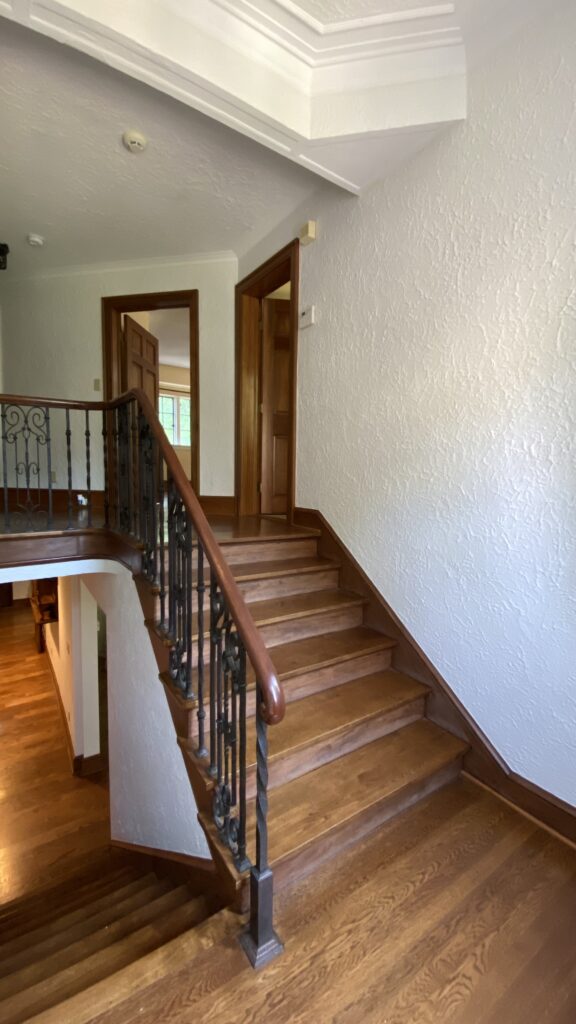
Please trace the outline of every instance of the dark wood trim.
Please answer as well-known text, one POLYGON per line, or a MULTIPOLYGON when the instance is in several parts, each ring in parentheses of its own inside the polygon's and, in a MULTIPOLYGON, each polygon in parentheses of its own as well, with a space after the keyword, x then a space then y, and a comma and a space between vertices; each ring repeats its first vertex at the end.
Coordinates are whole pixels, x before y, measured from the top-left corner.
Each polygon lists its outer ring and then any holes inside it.
POLYGON ((572 845, 576 846, 576 809, 533 783, 513 772, 500 776, 496 773, 491 773, 489 782, 467 767, 465 774, 470 780, 493 794, 572 845))
POLYGON ((64 733, 66 746, 72 774, 78 774, 76 770, 76 762, 78 757, 75 753, 66 712, 63 704, 61 695, 56 676, 55 670, 51 660, 47 646, 45 652, 57 700, 64 733))
POLYGON ((218 896, 221 890, 220 879, 212 859, 206 858, 134 844, 111 838, 110 843, 112 850, 129 855, 129 863, 137 863, 140 868, 146 871, 153 871, 160 877, 169 877, 176 881, 187 884, 195 895, 205 895, 216 897, 219 906, 223 902, 218 896))
POLYGON ((209 858, 205 858, 157 848, 153 848, 142 845, 130 843, 112 838, 111 843, 112 846, 143 855, 160 859, 174 861, 183 864, 196 870, 204 871, 211 874, 215 872, 214 862, 209 858))
POLYGON ((98 558, 116 561, 128 568, 134 575, 141 571, 141 549, 128 538, 123 538, 109 530, 93 528, 93 529, 25 534, 0 534, 0 565, 2 569, 98 558))
POLYGON ((292 419, 288 457, 289 473, 288 496, 288 517, 292 518, 295 500, 296 417, 299 288, 299 240, 295 239, 236 285, 236 417, 235 440, 235 477, 236 511, 240 516, 260 513, 260 400, 261 370, 259 320, 259 300, 287 282, 291 283, 291 318, 290 329, 291 351, 290 386, 292 401, 292 419))
POLYGON ((106 757, 100 753, 88 756, 81 755, 77 755, 74 759, 73 771, 74 775, 81 777, 88 777, 106 771, 108 766, 106 757))
POLYGON ((367 599, 365 623, 379 629, 396 639, 397 645, 394 656, 394 667, 409 674, 431 688, 427 706, 427 717, 469 742, 470 749, 464 760, 465 771, 472 778, 568 840, 576 842, 576 809, 513 772, 483 732, 453 691, 385 600, 322 514, 318 510, 296 507, 294 514, 294 524, 320 530, 318 549, 320 554, 341 562, 341 586, 362 594, 367 599))
MULTIPOLYGON (((54 516, 67 516, 68 510, 68 490, 61 488, 52 488, 52 507, 54 516)), ((91 490, 92 513, 104 514, 105 495, 103 490, 91 490)), ((36 500, 42 508, 47 508, 49 492, 46 487, 34 492, 36 500)), ((15 509, 18 491, 14 488, 8 488, 8 495, 9 509, 15 509)), ((87 494, 86 489, 72 488, 73 502, 77 494, 87 494)), ((3 489, 0 493, 0 512, 4 512, 4 492, 3 489)), ((74 503, 73 516, 77 515, 80 509, 74 503)))
POLYGON ((235 516, 235 496, 209 496, 199 496, 199 500, 202 508, 206 516, 235 516))
POLYGON ((191 484, 198 492, 200 475, 199 395, 199 294, 197 289, 103 297, 101 301, 102 307, 102 323, 104 386, 104 396, 107 401, 121 395, 122 385, 120 370, 120 338, 121 314, 136 312, 142 310, 151 311, 174 308, 189 308, 190 314, 189 326, 190 340, 190 392, 192 406, 191 484))

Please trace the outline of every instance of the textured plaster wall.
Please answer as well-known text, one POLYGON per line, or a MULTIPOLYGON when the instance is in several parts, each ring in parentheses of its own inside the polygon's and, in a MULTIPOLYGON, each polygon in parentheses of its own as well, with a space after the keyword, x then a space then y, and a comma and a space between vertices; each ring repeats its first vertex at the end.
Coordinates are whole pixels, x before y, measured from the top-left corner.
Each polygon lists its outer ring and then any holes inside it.
MULTIPOLYGON (((234 256, 220 259, 169 263, 116 264, 0 282, 0 302, 3 318, 3 389, 10 393, 99 401, 103 392, 94 392, 93 379, 102 378, 101 296, 197 288, 199 293, 200 353, 200 452, 202 493, 230 495, 234 490, 234 288, 237 278, 237 263, 234 256)), ((66 486, 65 460, 61 460, 61 471, 57 486, 66 486)))
POLYGON ((83 582, 106 616, 108 664, 108 692, 111 838, 145 846, 199 856, 210 856, 197 818, 197 810, 163 689, 158 679, 158 670, 150 639, 143 622, 141 605, 130 572, 119 567, 114 574, 85 575, 83 582))
POLYGON ((307 218, 319 219, 319 242, 302 251, 302 305, 315 304, 318 323, 300 334, 297 503, 322 510, 512 769, 570 802, 576 803, 576 152, 576 4, 562 4, 514 38, 471 76, 469 121, 453 129, 396 174, 356 199, 316 196, 241 261, 241 276, 290 238, 307 218))

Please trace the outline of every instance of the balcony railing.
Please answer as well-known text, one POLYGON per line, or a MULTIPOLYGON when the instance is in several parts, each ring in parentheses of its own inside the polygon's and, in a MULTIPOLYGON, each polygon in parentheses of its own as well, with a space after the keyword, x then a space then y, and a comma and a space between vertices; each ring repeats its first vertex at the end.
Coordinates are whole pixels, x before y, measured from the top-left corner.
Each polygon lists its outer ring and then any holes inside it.
POLYGON ((2 451, 2 529, 6 534, 101 528, 136 541, 141 548, 141 571, 157 599, 158 613, 155 628, 169 652, 169 683, 197 709, 196 761, 212 785, 212 818, 221 843, 227 847, 239 872, 250 872, 250 924, 241 941, 252 963, 259 966, 282 950, 273 927, 273 881, 268 859, 267 798, 268 772, 267 728, 283 719, 285 699, 269 656, 193 490, 148 398, 135 390, 109 403, 83 403, 0 395, 2 451), (257 787, 255 801, 255 833, 248 836, 247 767, 248 685, 255 687, 257 787))

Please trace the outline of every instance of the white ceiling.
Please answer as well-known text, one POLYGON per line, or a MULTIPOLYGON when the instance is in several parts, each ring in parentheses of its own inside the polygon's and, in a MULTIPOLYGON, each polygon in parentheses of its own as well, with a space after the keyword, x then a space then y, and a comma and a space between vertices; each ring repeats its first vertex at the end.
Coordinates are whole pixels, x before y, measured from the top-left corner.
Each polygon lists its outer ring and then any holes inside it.
POLYGON ((67 47, 0 18, 0 239, 11 246, 8 275, 69 265, 245 250, 321 185, 317 177, 267 149, 182 104, 67 47), (139 156, 132 155, 121 144, 121 134, 128 128, 137 128, 149 136, 149 148, 139 156), (44 249, 33 249, 24 242, 29 231, 46 236, 44 249))
POLYGON ((352 20, 360 18, 407 11, 412 10, 418 6, 417 0, 278 0, 279 4, 289 10, 291 6, 299 8, 323 24, 329 24, 341 21, 352 20))

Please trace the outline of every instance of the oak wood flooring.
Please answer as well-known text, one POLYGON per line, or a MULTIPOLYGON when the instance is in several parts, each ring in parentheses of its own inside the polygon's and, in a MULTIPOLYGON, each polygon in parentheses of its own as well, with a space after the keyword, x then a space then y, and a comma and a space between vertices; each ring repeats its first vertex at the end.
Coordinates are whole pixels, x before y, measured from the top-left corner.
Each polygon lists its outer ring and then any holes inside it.
POLYGON ((469 781, 459 780, 383 826, 379 831, 304 880, 282 890, 277 899, 277 927, 286 945, 285 953, 255 976, 231 933, 181 967, 172 962, 169 974, 106 1012, 89 1016, 95 1024, 292 1024, 575 1024, 576 1018, 576 852, 469 781))
POLYGON ((81 868, 88 857, 105 852, 109 841, 109 814, 107 784, 102 778, 81 779, 72 775, 64 730, 47 656, 35 651, 33 618, 29 606, 17 606, 0 610, 0 904, 60 879, 81 868))

